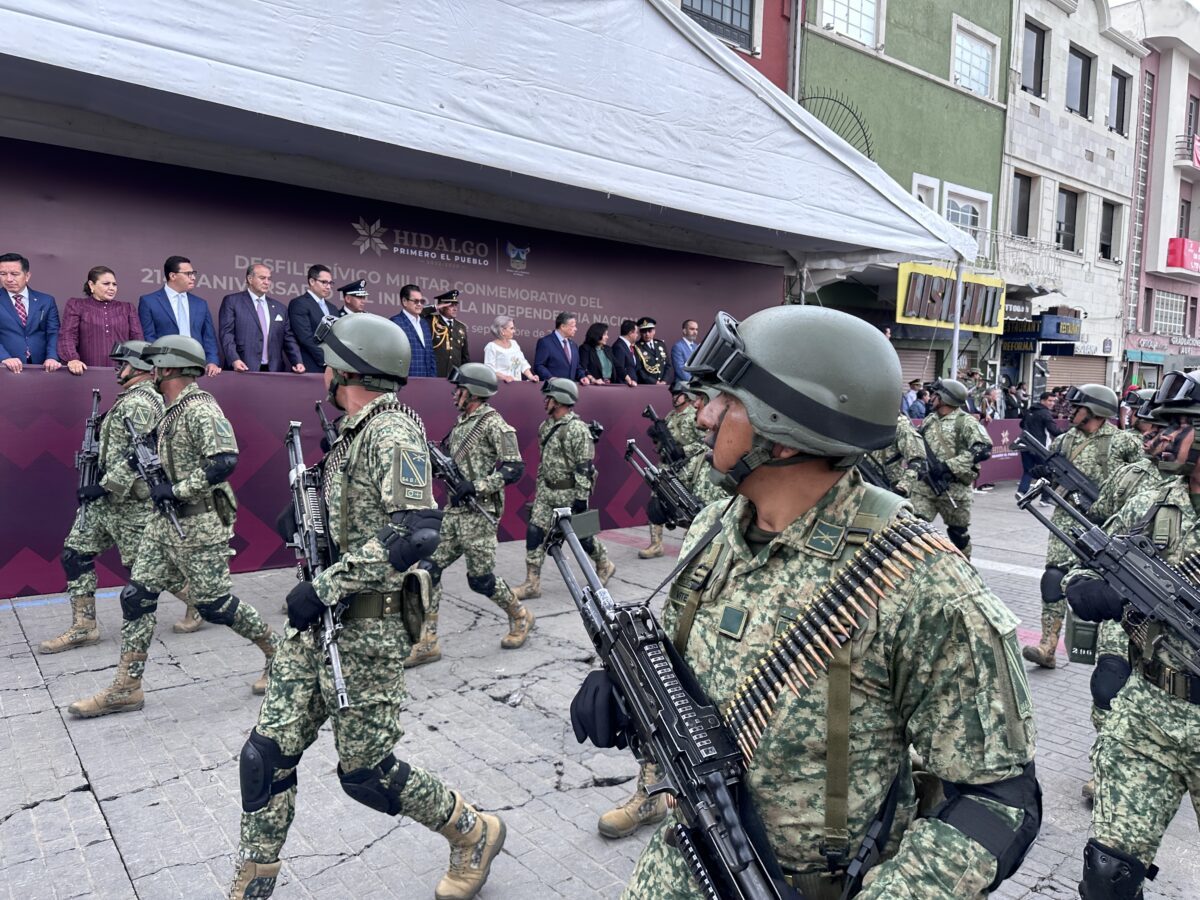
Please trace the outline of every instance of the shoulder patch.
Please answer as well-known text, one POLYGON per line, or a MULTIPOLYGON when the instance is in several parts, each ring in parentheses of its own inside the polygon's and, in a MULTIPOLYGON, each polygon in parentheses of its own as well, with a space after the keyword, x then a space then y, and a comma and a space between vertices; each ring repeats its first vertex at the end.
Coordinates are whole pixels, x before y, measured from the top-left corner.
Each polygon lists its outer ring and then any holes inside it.
POLYGON ((515 457, 519 457, 520 453, 518 439, 515 430, 507 430, 501 434, 501 445, 502 453, 508 456, 515 457))
POLYGON ((835 556, 840 551, 845 535, 845 529, 839 526, 824 520, 818 520, 810 532, 805 544, 805 548, 823 556, 835 556))
POLYGON ((215 447, 218 452, 237 452, 237 447, 236 440, 231 423, 226 419, 222 417, 214 420, 215 447))
POLYGON ((429 481, 429 460, 427 452, 422 448, 397 448, 394 457, 394 468, 393 477, 396 485, 403 488, 405 499, 418 500, 424 498, 429 481))
POLYGON ((135 405, 129 416, 129 417, 138 430, 143 433, 147 432, 152 428, 155 417, 148 407, 141 405, 135 405))

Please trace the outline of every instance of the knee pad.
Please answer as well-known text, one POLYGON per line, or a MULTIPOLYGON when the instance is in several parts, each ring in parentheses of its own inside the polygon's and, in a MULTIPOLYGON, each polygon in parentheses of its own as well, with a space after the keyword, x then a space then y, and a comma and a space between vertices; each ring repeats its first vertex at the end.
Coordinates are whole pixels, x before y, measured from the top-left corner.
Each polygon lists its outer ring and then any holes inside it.
POLYGON ((430 573, 432 584, 435 586, 439 584, 444 570, 430 559, 424 559, 417 563, 417 568, 422 569, 430 573))
POLYGON ((61 562, 68 581, 74 581, 84 574, 94 570, 94 556, 80 553, 72 547, 66 546, 62 550, 61 562))
POLYGON ((236 611, 241 601, 235 595, 227 594, 212 601, 195 604, 195 608, 200 616, 206 621, 227 626, 233 624, 236 611))
POLYGON ((1047 567, 1042 576, 1040 583, 1041 596, 1044 603, 1052 603, 1064 599, 1064 594, 1062 588, 1062 581, 1066 574, 1066 570, 1056 567, 1047 567))
POLYGON ((588 555, 592 555, 596 552, 595 545, 595 540, 593 536, 589 536, 584 538, 580 539, 580 545, 588 555))
POLYGON ((947 526, 947 535, 953 544, 961 551, 965 551, 970 543, 969 528, 958 526, 947 526))
POLYGON ((119 597, 124 621, 134 621, 148 614, 154 613, 157 608, 158 591, 152 590, 132 580, 122 590, 119 597))
POLYGON ((494 573, 489 573, 482 576, 476 576, 468 575, 467 581, 471 590, 485 597, 490 598, 495 591, 496 583, 496 579, 494 573))
POLYGON ((1083 879, 1079 885, 1080 897, 1084 900, 1136 900, 1140 898, 1143 881, 1147 879, 1153 880, 1158 870, 1156 866, 1147 867, 1134 857, 1106 846, 1091 838, 1085 846, 1083 879))
POLYGON ((338 765, 338 775, 345 793, 353 799, 377 811, 394 816, 399 814, 401 809, 400 797, 411 771, 409 764, 397 760, 390 752, 380 763, 373 767, 359 769, 346 773, 338 765))
POLYGON ((243 811, 251 813, 266 807, 273 795, 285 792, 296 785, 297 781, 295 770, 279 781, 274 780, 275 771, 283 769, 294 769, 300 759, 300 755, 284 756, 277 742, 253 730, 241 751, 239 762, 240 783, 243 811))
POLYGON ((527 551, 534 551, 541 547, 544 542, 546 535, 544 530, 530 522, 527 529, 526 540, 526 547, 527 551))
POLYGON ((1097 660, 1090 682, 1090 687, 1094 703, 1097 708, 1107 711, 1111 708, 1111 702, 1125 684, 1131 673, 1131 666, 1127 660, 1110 654, 1102 654, 1097 660))

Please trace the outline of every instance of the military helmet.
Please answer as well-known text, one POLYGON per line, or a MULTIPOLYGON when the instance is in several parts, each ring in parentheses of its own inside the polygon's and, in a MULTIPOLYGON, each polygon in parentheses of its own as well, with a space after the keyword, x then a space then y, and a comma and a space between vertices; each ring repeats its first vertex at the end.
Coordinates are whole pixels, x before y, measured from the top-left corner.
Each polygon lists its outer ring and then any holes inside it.
POLYGON ((137 370, 148 372, 153 370, 154 365, 145 358, 143 354, 151 344, 143 340, 131 340, 115 343, 108 357, 120 364, 122 368, 126 364, 137 370))
POLYGON ((492 367, 482 363, 471 362, 452 369, 449 374, 448 379, 455 385, 464 389, 472 396, 483 398, 489 398, 498 391, 498 380, 495 372, 492 367))
POLYGON ((143 349, 142 356, 152 367, 161 369, 179 368, 185 371, 195 369, 202 374, 207 364, 204 348, 198 341, 192 338, 176 334, 160 337, 143 349))
POLYGON ((543 394, 566 406, 573 406, 577 403, 579 395, 578 387, 574 381, 564 378, 555 377, 543 382, 541 390, 543 394))
POLYGON ((893 385, 902 380, 898 356, 881 332, 863 320, 839 311, 815 306, 787 305, 758 311, 741 322, 722 311, 684 368, 701 385, 736 397, 745 407, 751 425, 761 438, 822 458, 837 458, 847 466, 867 451, 888 446, 896 436, 896 399, 893 385), (872 360, 872 366, 862 365, 862 359, 872 360))
POLYGON ((1158 391, 1154 388, 1148 387, 1129 392, 1121 402, 1121 405, 1136 410, 1141 408, 1144 403, 1153 399, 1158 391))
POLYGON ((1073 386, 1068 390, 1067 399, 1072 406, 1085 408, 1095 416, 1105 418, 1116 416, 1118 411, 1118 399, 1116 394, 1112 389, 1100 384, 1086 384, 1078 386, 1073 386))
POLYGON ((1200 417, 1200 372, 1183 373, 1178 371, 1172 371, 1165 375, 1162 384, 1152 400, 1157 419, 1161 421, 1174 417, 1200 417))
POLYGON ((323 352, 326 366, 339 371, 353 373, 363 376, 361 385, 383 393, 406 383, 412 354, 408 339, 399 325, 385 318, 370 313, 359 313, 338 318, 326 317, 317 326, 314 335, 323 352))
POLYGON ((960 408, 966 405, 968 400, 968 389, 960 382, 953 379, 938 379, 931 386, 931 392, 936 395, 942 404, 956 408, 960 408))

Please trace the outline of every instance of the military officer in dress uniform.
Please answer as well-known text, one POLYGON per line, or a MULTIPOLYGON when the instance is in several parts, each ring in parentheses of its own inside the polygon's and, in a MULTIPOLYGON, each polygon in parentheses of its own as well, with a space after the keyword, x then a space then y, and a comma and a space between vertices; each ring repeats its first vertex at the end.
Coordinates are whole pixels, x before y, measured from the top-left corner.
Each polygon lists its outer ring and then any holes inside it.
POLYGON ((665 380, 669 359, 669 354, 664 343, 655 339, 656 319, 644 317, 638 321, 639 339, 633 348, 637 366, 636 378, 639 384, 652 384, 661 383, 665 380))
POLYGON ((429 322, 433 337, 433 351, 435 356, 437 376, 445 379, 451 371, 466 364, 470 359, 466 326, 457 320, 459 290, 451 290, 434 297, 436 308, 429 308, 422 314, 429 322))
POLYGON ((365 304, 369 293, 364 279, 360 279, 342 286, 338 290, 342 295, 345 314, 365 312, 365 304))

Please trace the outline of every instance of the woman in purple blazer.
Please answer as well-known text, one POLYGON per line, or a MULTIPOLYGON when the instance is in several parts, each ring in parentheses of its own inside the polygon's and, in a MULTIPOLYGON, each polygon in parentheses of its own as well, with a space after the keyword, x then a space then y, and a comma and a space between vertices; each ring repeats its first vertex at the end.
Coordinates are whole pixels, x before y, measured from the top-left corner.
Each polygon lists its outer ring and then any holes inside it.
POLYGON ((91 365, 105 367, 112 365, 109 355, 115 343, 144 338, 140 323, 132 304, 115 300, 117 292, 117 281, 112 268, 97 265, 89 271, 83 289, 83 297, 69 299, 66 305, 58 337, 58 356, 72 374, 79 375, 91 365))

